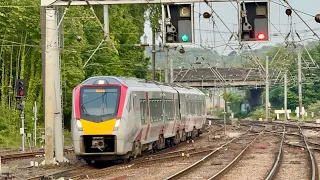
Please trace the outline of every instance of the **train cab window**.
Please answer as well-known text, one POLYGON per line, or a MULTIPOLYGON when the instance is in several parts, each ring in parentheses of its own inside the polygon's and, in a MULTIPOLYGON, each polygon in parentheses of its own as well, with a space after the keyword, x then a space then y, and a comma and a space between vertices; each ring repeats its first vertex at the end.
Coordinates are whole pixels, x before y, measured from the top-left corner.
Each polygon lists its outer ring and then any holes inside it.
POLYGON ((116 116, 118 109, 119 100, 120 92, 120 87, 85 87, 81 89, 81 97, 80 101, 81 111, 81 118, 88 119, 92 121, 101 121, 101 119, 107 119, 116 116))

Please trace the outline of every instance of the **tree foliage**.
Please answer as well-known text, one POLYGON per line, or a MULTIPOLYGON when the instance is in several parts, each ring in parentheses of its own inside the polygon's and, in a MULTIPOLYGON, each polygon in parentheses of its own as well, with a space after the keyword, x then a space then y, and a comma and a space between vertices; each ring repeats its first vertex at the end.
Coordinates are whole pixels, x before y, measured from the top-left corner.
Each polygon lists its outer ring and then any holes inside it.
MULTIPOLYGON (((286 71, 288 76, 287 103, 287 108, 293 111, 299 106, 298 91, 298 78, 297 53, 297 49, 293 49, 289 50, 279 46, 275 47, 267 53, 270 58, 270 74, 274 79, 277 75, 279 80, 281 80, 284 72, 286 71)), ((320 99, 320 73, 319 68, 313 68, 320 64, 320 43, 310 43, 312 44, 308 50, 303 49, 302 54, 302 67, 303 65, 302 74, 303 72, 302 79, 303 84, 302 87, 302 102, 304 107, 310 112, 317 112, 314 110, 316 106, 317 108, 317 103, 320 99), (315 63, 312 62, 312 58, 313 59, 315 63)), ((273 85, 270 90, 270 100, 272 111, 276 109, 280 109, 284 108, 284 85, 282 80, 273 85)), ((257 109, 252 115, 254 116, 260 114, 261 109, 257 109)), ((265 60, 261 62, 265 64, 265 60)))
MULTIPOLYGON (((71 6, 67 13, 62 25, 63 27, 63 45, 61 49, 61 73, 63 98, 64 102, 63 107, 65 124, 69 124, 71 111, 72 89, 87 77, 102 75, 129 76, 141 78, 148 78, 148 73, 147 68, 149 63, 149 59, 144 57, 144 48, 136 48, 135 44, 140 44, 140 38, 144 32, 145 13, 150 7, 146 5, 113 5, 109 7, 110 37, 111 41, 104 40, 101 47, 93 54, 98 45, 104 39, 104 32, 100 25, 104 24, 103 19, 103 10, 102 6, 95 6, 94 9, 99 19, 94 18, 92 11, 86 6, 71 6), (117 48, 118 54, 113 50, 113 46, 117 48), (77 37, 81 37, 80 41, 77 37), (91 57, 90 61, 87 60, 91 57)), ((44 125, 43 109, 42 66, 41 54, 40 13, 40 0, 5 0, 0 2, 0 41, 1 89, 0 93, 1 97, 1 113, 4 115, 0 124, 0 145, 7 145, 8 143, 4 137, 11 137, 20 138, 18 131, 21 126, 19 118, 19 113, 15 109, 14 87, 15 79, 19 78, 27 80, 28 95, 26 100, 25 123, 28 133, 33 131, 32 111, 34 102, 37 102, 38 118, 41 127, 44 125)), ((65 9, 60 8, 61 12, 65 9)))

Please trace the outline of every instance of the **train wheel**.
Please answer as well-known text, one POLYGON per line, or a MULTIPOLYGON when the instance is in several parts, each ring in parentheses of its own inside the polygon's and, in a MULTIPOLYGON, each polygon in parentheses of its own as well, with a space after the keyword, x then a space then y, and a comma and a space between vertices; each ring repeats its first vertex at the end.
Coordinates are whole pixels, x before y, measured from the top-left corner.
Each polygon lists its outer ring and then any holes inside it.
POLYGON ((165 147, 165 137, 164 139, 163 135, 159 135, 159 139, 157 144, 157 148, 160 149, 166 148, 165 147))
POLYGON ((197 135, 198 134, 196 129, 194 127, 191 135, 191 138, 194 139, 197 135))
POLYGON ((181 141, 183 142, 186 141, 187 137, 187 132, 186 134, 185 130, 183 130, 182 133, 181 141))
POLYGON ((139 142, 134 141, 133 144, 132 152, 132 156, 135 158, 140 155, 141 155, 141 143, 139 142))
POLYGON ((179 144, 180 142, 180 135, 179 131, 178 131, 175 136, 174 141, 175 145, 179 144))

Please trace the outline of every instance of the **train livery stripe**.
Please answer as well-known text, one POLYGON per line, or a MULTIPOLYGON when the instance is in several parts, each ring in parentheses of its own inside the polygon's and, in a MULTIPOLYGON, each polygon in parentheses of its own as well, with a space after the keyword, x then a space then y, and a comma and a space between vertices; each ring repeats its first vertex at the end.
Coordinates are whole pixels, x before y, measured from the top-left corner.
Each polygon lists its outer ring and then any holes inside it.
POLYGON ((106 120, 108 121, 100 122, 98 123, 89 121, 82 119, 81 120, 80 119, 82 126, 84 134, 85 135, 105 135, 112 134, 116 121, 116 119, 106 120))
POLYGON ((75 111, 75 115, 76 119, 80 119, 80 87, 76 87, 74 90, 74 95, 73 99, 74 97, 75 111))
POLYGON ((142 136, 142 133, 143 129, 141 129, 136 138, 135 141, 140 141, 142 136))
POLYGON ((123 111, 124 107, 125 99, 126 101, 127 87, 122 85, 119 87, 121 88, 120 93, 119 107, 118 108, 117 118, 121 118, 122 116, 123 111))

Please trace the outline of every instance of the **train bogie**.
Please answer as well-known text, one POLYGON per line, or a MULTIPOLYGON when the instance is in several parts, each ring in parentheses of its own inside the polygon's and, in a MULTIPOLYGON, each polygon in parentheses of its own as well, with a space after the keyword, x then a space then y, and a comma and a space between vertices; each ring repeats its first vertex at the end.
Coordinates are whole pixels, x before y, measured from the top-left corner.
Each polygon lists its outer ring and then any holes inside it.
POLYGON ((143 82, 137 79, 105 76, 90 78, 74 89, 73 96, 72 129, 72 135, 75 154, 80 159, 101 161, 106 160, 124 159, 131 156, 135 157, 141 155, 142 151, 157 149, 162 149, 168 144, 177 144, 190 138, 193 138, 201 133, 204 125, 206 112, 205 105, 205 98, 203 93, 197 89, 184 87, 173 85, 165 85, 152 82, 143 82))

